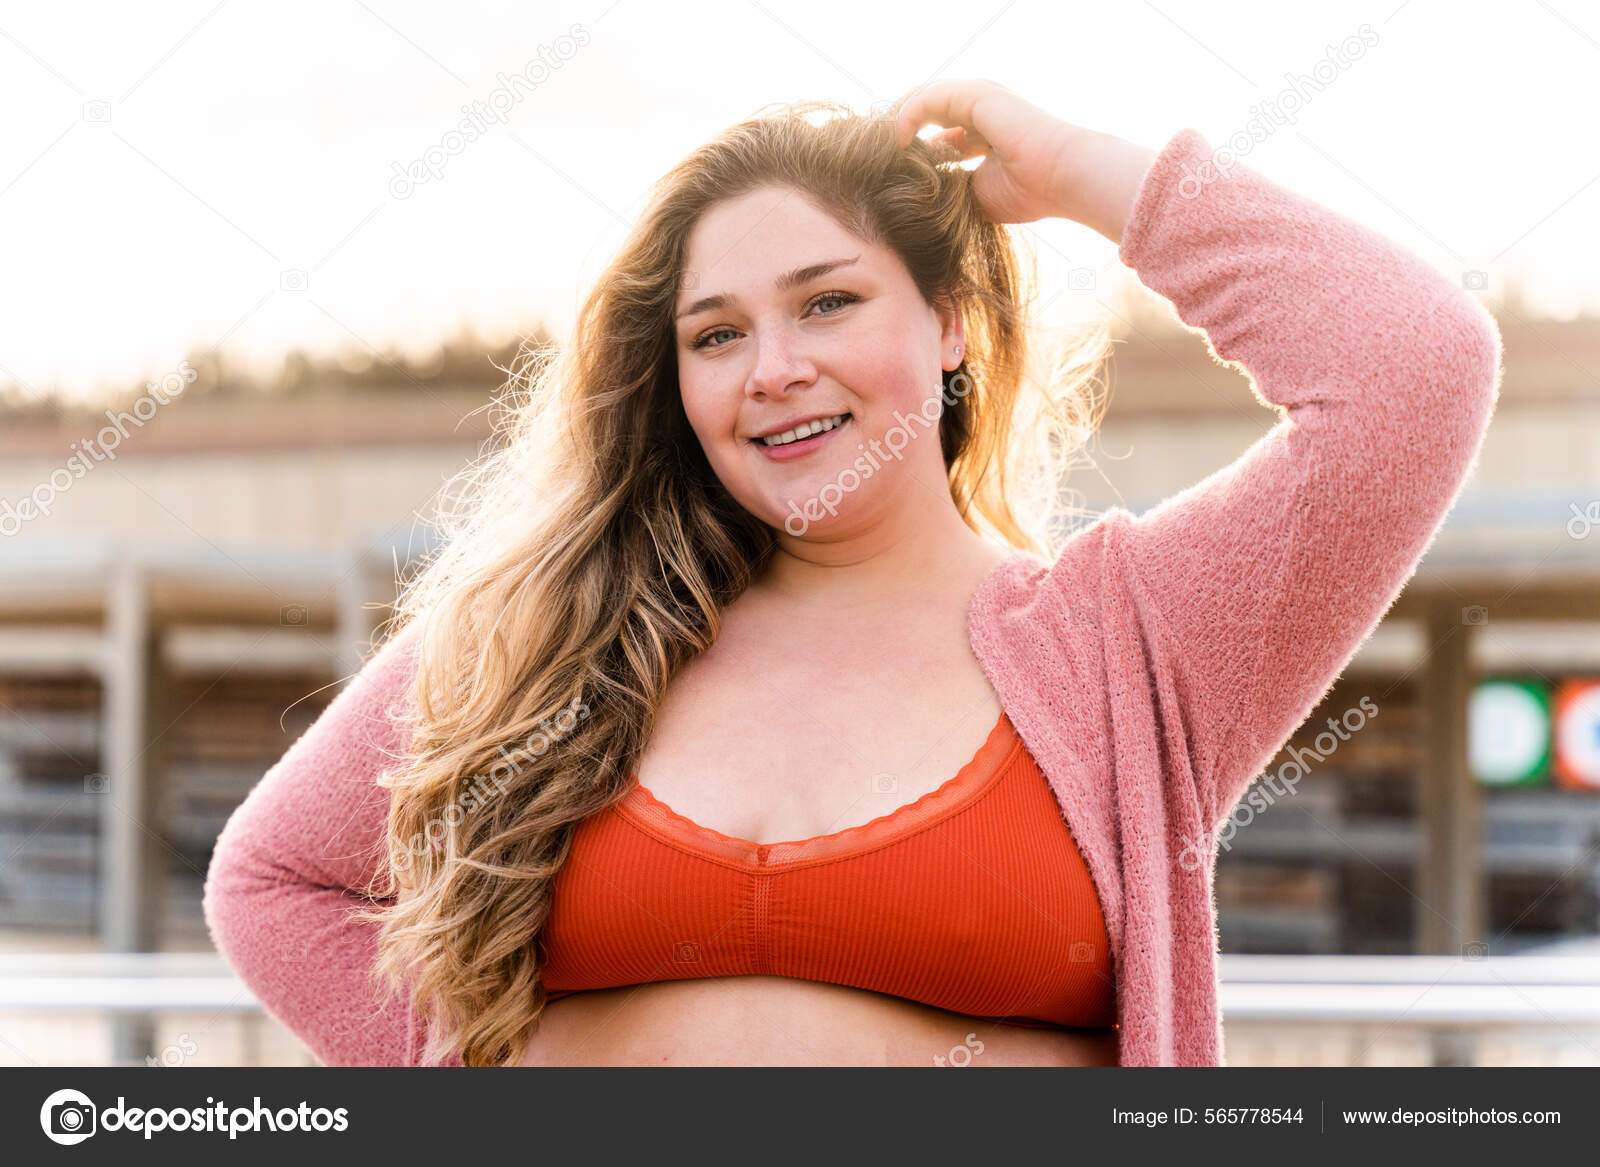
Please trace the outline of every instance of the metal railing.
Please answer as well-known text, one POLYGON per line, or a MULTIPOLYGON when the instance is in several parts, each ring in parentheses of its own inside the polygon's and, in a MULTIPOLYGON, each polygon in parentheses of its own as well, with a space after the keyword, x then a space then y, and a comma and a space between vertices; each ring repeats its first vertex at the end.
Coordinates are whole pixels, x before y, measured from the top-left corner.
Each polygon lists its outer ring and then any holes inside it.
MULTIPOLYGON (((1276 1033, 1344 1027, 1354 1038, 1337 1057, 1357 1057, 1383 1034, 1422 1033, 1422 1064, 1474 1064, 1475 1042, 1492 1032, 1537 1032, 1565 1049, 1560 1063, 1600 1065, 1600 957, 1519 955, 1470 959, 1436 956, 1291 956, 1222 955, 1220 1002, 1231 1051, 1237 1035, 1249 1036, 1248 1049, 1268 1050, 1276 1033)), ((38 1050, 51 1016, 193 1016, 213 1025, 219 1018, 276 1028, 250 991, 213 953, 92 954, 0 954, 0 1060, 10 1051, 30 1063, 43 1064, 7 1036, 8 1027, 26 1017, 38 1050)), ((53 1065, 76 1060, 68 1050, 43 1049, 53 1065)), ((260 1051, 260 1032, 244 1042, 244 1049, 260 1051)))
POLYGON ((1460 1028, 1494 1025, 1600 1026, 1600 957, 1517 955, 1472 959, 1448 956, 1297 956, 1223 955, 1220 961, 1222 1013, 1227 1021, 1343 1022, 1424 1025, 1460 1028))

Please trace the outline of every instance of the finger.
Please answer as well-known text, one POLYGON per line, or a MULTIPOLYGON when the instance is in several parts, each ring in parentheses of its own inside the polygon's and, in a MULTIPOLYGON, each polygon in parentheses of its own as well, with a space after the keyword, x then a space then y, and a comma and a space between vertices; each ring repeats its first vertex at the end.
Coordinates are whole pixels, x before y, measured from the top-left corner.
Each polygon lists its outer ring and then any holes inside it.
POLYGON ((942 130, 921 140, 927 144, 935 158, 941 161, 966 161, 985 151, 976 148, 964 129, 959 127, 942 130))
POLYGON ((953 129, 945 129, 921 139, 926 145, 935 159, 942 161, 947 159, 958 160, 962 157, 963 145, 960 127, 953 129))
POLYGON ((931 123, 946 127, 960 126, 973 127, 975 105, 987 90, 990 83, 981 81, 955 80, 929 83, 911 90, 896 105, 893 112, 895 123, 895 139, 897 147, 904 148, 923 126, 931 123))
POLYGON ((942 81, 928 83, 914 88, 902 98, 895 111, 896 146, 903 148, 926 126, 931 124, 946 128, 971 125, 977 97, 975 83, 968 81, 942 81))
POLYGON ((962 127, 958 126, 941 132, 934 139, 947 143, 957 150, 961 159, 966 160, 982 155, 987 156, 992 152, 992 147, 982 135, 962 127))

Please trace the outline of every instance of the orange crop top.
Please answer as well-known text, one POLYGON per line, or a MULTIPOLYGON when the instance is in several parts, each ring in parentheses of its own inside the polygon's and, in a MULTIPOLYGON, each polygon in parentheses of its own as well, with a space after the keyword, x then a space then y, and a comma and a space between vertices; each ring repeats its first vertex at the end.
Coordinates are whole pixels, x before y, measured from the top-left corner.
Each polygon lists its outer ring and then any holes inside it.
POLYGON ((1004 712, 977 754, 941 787, 869 823, 801 841, 758 844, 700 826, 659 801, 633 777, 624 798, 577 825, 568 859, 556 876, 550 915, 543 930, 544 982, 550 1000, 585 990, 688 978, 769 973, 873 990, 986 1020, 1035 1027, 1105 1027, 1115 1023, 1114 984, 1108 936, 1091 877, 1044 777, 1004 712))

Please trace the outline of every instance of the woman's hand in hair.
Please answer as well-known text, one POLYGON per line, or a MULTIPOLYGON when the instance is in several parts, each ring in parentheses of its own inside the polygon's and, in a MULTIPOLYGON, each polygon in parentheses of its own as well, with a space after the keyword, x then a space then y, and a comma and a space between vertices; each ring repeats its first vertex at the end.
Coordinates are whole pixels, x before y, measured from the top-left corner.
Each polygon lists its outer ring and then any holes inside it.
POLYGON ((949 144, 962 160, 985 156, 973 175, 975 194, 986 217, 997 223, 1025 223, 1048 217, 1064 217, 1085 224, 1119 244, 1140 183, 1157 152, 1116 137, 1072 125, 1031 104, 997 82, 986 80, 955 80, 921 85, 897 101, 887 115, 895 125, 897 147, 905 148, 925 124, 939 125, 942 131, 928 141, 949 144))

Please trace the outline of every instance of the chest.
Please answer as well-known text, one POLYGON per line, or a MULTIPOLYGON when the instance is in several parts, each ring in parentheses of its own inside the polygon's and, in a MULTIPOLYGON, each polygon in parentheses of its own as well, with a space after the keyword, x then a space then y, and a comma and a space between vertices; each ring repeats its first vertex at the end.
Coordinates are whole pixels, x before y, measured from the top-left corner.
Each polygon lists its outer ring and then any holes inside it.
POLYGON ((770 629, 729 627, 717 644, 675 677, 658 712, 654 733, 634 768, 640 785, 678 814, 725 835, 758 843, 808 839, 858 826, 895 811, 948 782, 979 752, 1002 713, 1002 704, 972 653, 963 620, 936 621, 936 628, 809 626, 778 635, 770 629))

